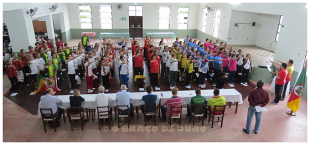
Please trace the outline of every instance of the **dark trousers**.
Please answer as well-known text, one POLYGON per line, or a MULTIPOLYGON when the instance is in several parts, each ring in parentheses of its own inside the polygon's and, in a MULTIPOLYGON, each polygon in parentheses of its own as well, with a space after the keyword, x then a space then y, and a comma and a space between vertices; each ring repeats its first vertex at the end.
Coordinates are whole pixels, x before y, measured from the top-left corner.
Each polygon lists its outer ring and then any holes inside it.
POLYGON ((167 108, 169 107, 165 106, 161 106, 162 118, 162 119, 166 120, 167 117, 166 116, 167 108))
MULTIPOLYGON (((130 104, 129 113, 130 113, 130 117, 134 116, 133 115, 133 109, 132 104, 130 104)), ((120 115, 127 115, 127 111, 120 111, 120 115)), ((120 110, 120 109, 119 108, 119 110, 120 110)))
POLYGON ((158 73, 150 73, 150 80, 151 86, 152 86, 155 87, 153 86, 158 86, 158 73))
POLYGON ((229 83, 233 83, 234 79, 234 78, 236 71, 229 71, 228 82, 229 83))
POLYGON ((204 84, 206 73, 204 73, 200 72, 199 75, 199 84, 202 85, 204 84))
POLYGON ((40 70, 40 75, 45 76, 43 77, 47 77, 45 75, 45 69, 41 70, 43 71, 40 70))
POLYGON ((274 102, 277 103, 278 103, 281 98, 283 85, 281 85, 275 84, 275 97, 276 95, 274 102))
POLYGON ((24 66, 22 70, 23 71, 24 79, 24 84, 29 84, 28 80, 28 76, 27 78, 26 73, 29 73, 29 66, 24 66))
POLYGON ((247 82, 249 73, 249 69, 243 69, 242 72, 242 81, 243 83, 247 82))
POLYGON ((143 69, 140 67, 135 67, 135 75, 143 75, 143 69))
POLYGON ((283 92, 281 98, 282 99, 286 98, 285 97, 287 87, 288 83, 289 82, 286 82, 283 87, 282 90, 283 88, 283 92))
POLYGON ((68 76, 70 83, 70 89, 75 89, 75 74, 68 74, 68 76))
MULTIPOLYGON (((192 108, 191 108, 190 104, 187 104, 187 116, 189 116, 190 117, 192 112, 192 108)), ((207 106, 205 112, 204 116, 206 119, 207 115, 207 106)), ((206 103, 207 105, 207 100, 206 103)))
POLYGON ((221 72, 221 70, 219 69, 214 69, 214 75, 212 81, 212 83, 216 83, 219 76, 221 72))
POLYGON ((79 65, 78 67, 79 69, 80 75, 79 75, 82 80, 82 77, 84 77, 85 69, 85 67, 83 65, 79 65))
POLYGON ((170 71, 170 86, 172 86, 176 85, 177 75, 177 71, 170 71))
POLYGON ((193 74, 192 72, 193 78, 193 79, 197 79, 196 73, 200 73, 198 71, 198 67, 194 67, 195 72, 193 74))
POLYGON ((110 89, 110 83, 109 78, 109 74, 104 75, 106 76, 102 76, 102 79, 103 85, 105 88, 106 89, 110 89))
POLYGON ((185 86, 188 86, 190 83, 191 78, 192 74, 193 73, 186 72, 185 86))
POLYGON ((15 77, 11 78, 9 78, 9 79, 11 83, 12 87, 11 91, 18 91, 19 88, 18 79, 15 77))
MULTIPOLYGON (((56 115, 56 121, 59 121, 63 113, 63 109, 61 108, 57 108, 57 109, 56 113, 53 114, 55 118, 56 115)), ((45 116, 42 118, 51 119, 51 116, 45 116)), ((49 121, 49 124, 53 124, 53 122, 51 121, 49 121)))

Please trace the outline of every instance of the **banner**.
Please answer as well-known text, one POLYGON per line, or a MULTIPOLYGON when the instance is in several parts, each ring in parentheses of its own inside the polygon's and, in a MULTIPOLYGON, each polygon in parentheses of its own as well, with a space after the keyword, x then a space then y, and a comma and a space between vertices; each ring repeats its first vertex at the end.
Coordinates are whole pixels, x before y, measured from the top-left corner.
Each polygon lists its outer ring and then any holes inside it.
POLYGON ((37 75, 37 80, 38 90, 37 90, 32 93, 45 92, 46 92, 46 90, 51 88, 52 89, 55 91, 60 91, 60 90, 57 86, 57 77, 55 76, 51 78, 45 77, 44 77, 41 75, 37 75))

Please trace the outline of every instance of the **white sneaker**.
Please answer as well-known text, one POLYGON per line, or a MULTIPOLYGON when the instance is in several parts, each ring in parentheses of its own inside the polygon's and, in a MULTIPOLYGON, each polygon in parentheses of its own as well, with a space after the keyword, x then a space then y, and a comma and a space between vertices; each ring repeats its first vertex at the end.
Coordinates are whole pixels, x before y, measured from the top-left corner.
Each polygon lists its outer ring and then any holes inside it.
POLYGON ((206 81, 209 79, 205 78, 206 81))
POLYGON ((75 91, 71 90, 70 89, 70 93, 73 93, 75 91))
POLYGON ((242 82, 239 84, 244 85, 244 83, 242 82))
POLYGON ((179 81, 182 81, 181 77, 179 77, 179 81))
POLYGON ((248 86, 248 83, 245 83, 242 85, 247 86, 248 86))
POLYGON ((200 87, 202 88, 206 88, 205 84, 200 87))
POLYGON ((232 83, 231 86, 231 87, 235 87, 232 83))
POLYGON ((216 83, 212 83, 212 86, 216 86, 216 83))
POLYGON ((95 88, 92 89, 95 90, 95 88))
POLYGON ((92 90, 88 89, 87 93, 91 93, 92 90))
POLYGON ((106 89, 105 92, 108 92, 110 90, 106 89))

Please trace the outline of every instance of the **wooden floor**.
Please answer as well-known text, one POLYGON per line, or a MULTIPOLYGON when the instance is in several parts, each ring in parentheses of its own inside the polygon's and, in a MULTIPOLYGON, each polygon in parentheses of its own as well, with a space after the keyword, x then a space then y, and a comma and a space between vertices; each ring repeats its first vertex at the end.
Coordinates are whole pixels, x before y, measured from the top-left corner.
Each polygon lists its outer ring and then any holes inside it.
MULTIPOLYGON (((29 112, 34 115, 37 114, 38 104, 40 100, 40 97, 46 93, 41 92, 34 95, 29 95, 33 90, 34 92, 34 87, 31 83, 29 87, 25 86, 16 96, 10 96, 11 92, 5 94, 5 98, 6 97, 20 106, 29 112)), ((146 85, 140 84, 138 86, 138 84, 134 82, 134 78, 131 59, 131 53, 129 59, 130 63, 129 67, 130 69, 129 74, 128 91, 131 92, 138 92, 140 87, 141 88, 145 88, 150 85, 148 70, 147 69, 145 61, 144 63, 144 76, 146 77, 145 84, 146 85)), ((251 85, 246 87, 240 85, 238 81, 235 81, 235 89, 241 93, 243 97, 243 99, 246 98, 250 91, 255 86, 251 85)), ((69 81, 67 77, 64 77, 64 81, 62 85, 60 87, 61 91, 56 93, 55 95, 61 95, 70 94, 69 81)), ((115 93, 120 90, 120 89, 118 74, 117 70, 114 74, 114 81, 110 91, 107 93, 115 93)), ((161 89, 161 91, 169 91, 170 89, 169 83, 162 79, 159 80, 159 85, 161 89)), ((76 88, 80 89, 82 95, 87 93, 86 84, 86 80, 82 80, 82 82, 80 86, 76 86, 76 88)), ((214 89, 214 88, 211 84, 211 80, 208 79, 208 81, 205 81, 207 85, 206 84, 206 89, 214 89)), ((193 90, 197 88, 198 88, 198 82, 191 81, 191 89, 193 90)), ((177 81, 177 87, 181 90, 187 90, 181 82, 177 81)), ((97 88, 101 85, 102 85, 102 81, 99 82, 101 83, 96 83, 95 88, 97 88)), ((99 90, 95 89, 93 93, 91 94, 97 94, 99 90)), ((223 88, 230 88, 226 83, 223 88)), ((118 55, 118 51, 116 51, 117 56, 118 55)))

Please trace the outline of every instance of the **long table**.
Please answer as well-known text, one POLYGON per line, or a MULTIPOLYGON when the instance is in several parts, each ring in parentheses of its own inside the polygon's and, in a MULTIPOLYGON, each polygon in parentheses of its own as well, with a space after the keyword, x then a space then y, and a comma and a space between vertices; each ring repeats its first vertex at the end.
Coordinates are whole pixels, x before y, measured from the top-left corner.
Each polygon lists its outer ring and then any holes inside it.
MULTIPOLYGON (((171 32, 147 32, 147 35, 151 34, 154 35, 150 37, 153 39, 154 38, 166 38, 167 40, 167 38, 171 39, 172 42, 175 38, 176 40, 176 36, 175 33, 171 32)), ((167 41, 168 43, 168 40, 167 41)))
MULTIPOLYGON (((242 95, 236 90, 234 89, 220 89, 220 95, 225 97, 226 98, 226 102, 235 103, 236 101, 236 108, 235 113, 237 113, 238 105, 243 103, 242 95)), ((95 99, 97 94, 81 94, 81 95, 85 100, 86 101, 82 103, 82 108, 92 109, 96 109, 97 105, 95 99)), ((196 90, 189 90, 185 91, 180 91, 178 92, 178 96, 182 97, 182 104, 185 105, 190 103, 191 97, 196 96, 195 91, 196 90)), ((148 94, 145 92, 133 92, 135 93, 131 93, 133 99, 129 102, 134 106, 139 106, 144 105, 144 101, 142 101, 142 96, 148 94)), ((152 93, 155 94, 158 96, 156 102, 157 105, 163 104, 167 99, 172 97, 172 95, 171 91, 160 91, 152 93)), ((70 108, 70 103, 69 96, 71 95, 58 95, 58 97, 62 99, 64 103, 58 104, 56 105, 62 109, 66 109, 70 108)), ((109 107, 113 108, 117 106, 116 95, 116 93, 105 93, 110 96, 111 100, 109 103, 109 107)), ((214 97, 213 96, 213 91, 215 90, 202 90, 201 94, 206 97, 207 102, 210 98, 214 97)), ((40 111, 40 105, 41 103, 39 101, 38 110, 38 114, 39 118, 41 116, 40 111)))
POLYGON ((122 37, 127 38, 128 42, 130 40, 130 36, 128 32, 120 33, 114 33, 102 32, 101 34, 100 32, 99 39, 100 40, 102 40, 102 38, 121 38, 122 37))

